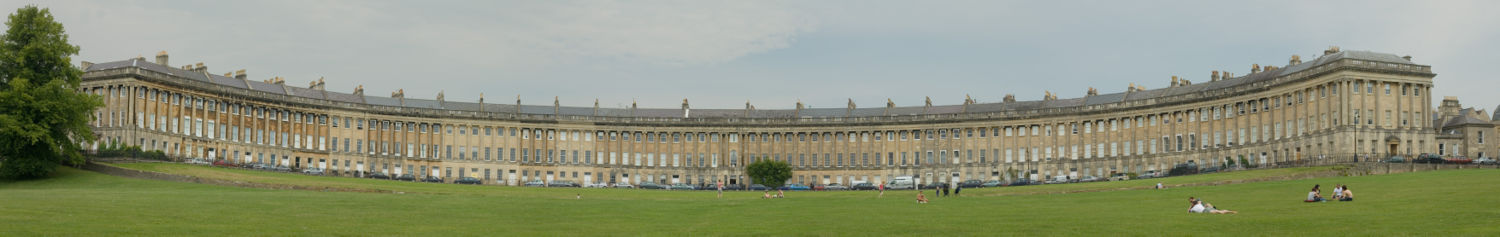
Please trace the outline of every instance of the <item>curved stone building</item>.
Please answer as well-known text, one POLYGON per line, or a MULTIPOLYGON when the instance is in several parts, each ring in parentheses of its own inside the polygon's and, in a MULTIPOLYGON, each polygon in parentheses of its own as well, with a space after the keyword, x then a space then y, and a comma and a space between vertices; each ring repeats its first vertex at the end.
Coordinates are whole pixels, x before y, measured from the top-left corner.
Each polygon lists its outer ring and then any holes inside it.
POLYGON ((1174 77, 1169 87, 1150 89, 1133 85, 1122 92, 1101 94, 1091 88, 1082 98, 1059 98, 1050 92, 1040 101, 1016 101, 1012 95, 997 103, 934 104, 929 99, 924 106, 885 106, 807 109, 798 103, 795 109, 691 108, 685 99, 680 108, 605 108, 560 106, 556 99, 549 104, 478 99, 448 100, 440 93, 433 99, 407 98, 402 91, 377 95, 356 88, 350 93, 325 90, 322 78, 305 86, 286 85, 283 79, 250 80, 244 70, 221 74, 210 73, 202 63, 173 67, 164 51, 153 60, 138 58, 102 63, 84 63, 83 91, 103 95, 107 105, 97 112, 96 131, 101 140, 165 151, 170 155, 300 167, 321 167, 336 175, 355 176, 371 172, 452 178, 464 176, 480 177, 490 184, 515 185, 531 180, 567 180, 584 183, 647 182, 703 184, 719 180, 744 183, 743 165, 761 159, 787 160, 794 168, 793 183, 836 183, 883 182, 898 176, 915 176, 924 183, 941 181, 1098 176, 1127 172, 1164 171, 1179 163, 1214 165, 1243 160, 1264 166, 1304 160, 1425 153, 1435 149, 1430 90, 1434 75, 1429 68, 1393 54, 1331 49, 1306 63, 1294 55, 1286 66, 1254 66, 1248 75, 1213 72, 1211 79, 1197 83, 1174 77))

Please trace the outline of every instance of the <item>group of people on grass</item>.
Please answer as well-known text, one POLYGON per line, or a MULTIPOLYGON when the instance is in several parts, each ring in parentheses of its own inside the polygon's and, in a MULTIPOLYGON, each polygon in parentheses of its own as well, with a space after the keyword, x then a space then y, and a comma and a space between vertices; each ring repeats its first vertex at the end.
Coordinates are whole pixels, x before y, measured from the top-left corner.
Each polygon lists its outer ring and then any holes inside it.
MULTIPOLYGON (((939 188, 934 188, 934 196, 948 196, 950 190, 948 184, 941 184, 939 188)), ((925 195, 924 191, 918 190, 919 192, 917 198, 917 203, 928 203, 928 200, 925 195)), ((952 195, 958 196, 962 189, 962 186, 958 186, 953 188, 952 195)), ((883 197, 883 184, 881 187, 881 194, 883 197)))
POLYGON ((768 192, 770 191, 764 191, 763 194, 762 198, 764 199, 779 198, 785 198, 783 190, 778 189, 778 190, 777 194, 773 195, 768 192))
MULTIPOLYGON (((1344 201, 1353 201, 1354 196, 1352 192, 1346 185, 1339 184, 1335 186, 1334 193, 1332 197, 1333 200, 1344 201)), ((1308 194, 1307 198, 1304 202, 1321 202, 1328 201, 1321 194, 1320 185, 1315 185, 1308 194)))

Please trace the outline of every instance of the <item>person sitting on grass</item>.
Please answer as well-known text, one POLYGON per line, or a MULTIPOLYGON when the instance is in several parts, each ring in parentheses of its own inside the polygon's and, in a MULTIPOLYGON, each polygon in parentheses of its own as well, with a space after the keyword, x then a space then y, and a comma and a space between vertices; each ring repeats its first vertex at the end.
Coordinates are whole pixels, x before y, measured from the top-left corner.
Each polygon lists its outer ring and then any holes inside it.
POLYGON ((763 197, 761 198, 766 199, 772 198, 771 197, 768 191, 763 191, 763 197))
POLYGON ((1350 191, 1346 184, 1345 186, 1341 186, 1341 192, 1339 201, 1353 201, 1353 196, 1352 191, 1350 191))
POLYGON ((1316 184, 1315 186, 1308 194, 1307 198, 1304 202, 1321 202, 1326 200, 1320 195, 1319 188, 1316 184))
POLYGON ((1227 210, 1221 210, 1217 209, 1211 204, 1205 203, 1200 200, 1196 200, 1190 197, 1190 202, 1192 205, 1189 210, 1190 213, 1200 213, 1223 214, 1237 214, 1237 211, 1227 210))
POLYGON ((926 198, 924 193, 923 191, 919 191, 919 193, 917 197, 917 202, 920 203, 928 203, 928 199, 926 198))
POLYGON ((1332 198, 1333 200, 1337 200, 1341 199, 1342 191, 1341 186, 1342 188, 1342 185, 1336 184, 1334 189, 1332 198))
POLYGON ((779 189, 778 190, 778 195, 777 193, 776 198, 784 198, 784 191, 779 189))

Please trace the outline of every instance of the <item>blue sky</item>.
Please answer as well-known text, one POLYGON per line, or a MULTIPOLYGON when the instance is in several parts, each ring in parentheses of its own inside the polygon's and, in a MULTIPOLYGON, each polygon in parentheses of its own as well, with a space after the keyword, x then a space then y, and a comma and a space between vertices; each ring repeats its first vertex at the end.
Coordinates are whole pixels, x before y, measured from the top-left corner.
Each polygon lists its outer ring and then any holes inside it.
POLYGON ((175 66, 203 61, 214 74, 246 68, 252 80, 281 76, 297 87, 324 76, 329 90, 349 92, 358 84, 375 96, 404 88, 408 97, 434 98, 441 90, 449 101, 476 100, 482 92, 488 102, 512 103, 518 94, 526 104, 551 104, 555 95, 565 105, 590 106, 597 97, 602 107, 623 107, 637 100, 642 107, 676 108, 685 97, 696 108, 742 108, 747 100, 759 108, 790 108, 799 100, 813 107, 844 107, 850 98, 862 107, 880 107, 890 98, 898 105, 920 105, 929 95, 936 104, 959 104, 967 94, 982 102, 996 102, 1009 92, 1022 100, 1037 100, 1048 90, 1066 98, 1082 96, 1092 86, 1104 93, 1121 92, 1131 83, 1157 88, 1166 86, 1174 74, 1201 83, 1216 69, 1247 74, 1252 64, 1284 66, 1291 54, 1313 59, 1329 46, 1407 55, 1438 73, 1434 97, 1459 96, 1465 105, 1488 109, 1500 102, 1487 69, 1500 60, 1500 14, 1491 14, 1500 3, 1479 1, 1143 1, 921 1, 485 1, 469 2, 447 1, 87 1, 35 2, 2 0, 0 8, 13 9, 30 3, 49 8, 83 50, 74 60, 103 62, 168 51, 175 66))

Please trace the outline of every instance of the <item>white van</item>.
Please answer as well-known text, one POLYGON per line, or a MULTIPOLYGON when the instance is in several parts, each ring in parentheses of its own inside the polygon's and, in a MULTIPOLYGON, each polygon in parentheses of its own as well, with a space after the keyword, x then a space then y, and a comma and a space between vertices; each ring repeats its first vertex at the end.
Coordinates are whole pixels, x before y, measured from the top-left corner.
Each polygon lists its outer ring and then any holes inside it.
POLYGON ((893 180, 886 184, 886 189, 898 190, 913 189, 915 188, 915 183, 913 177, 909 176, 896 176, 893 180))

